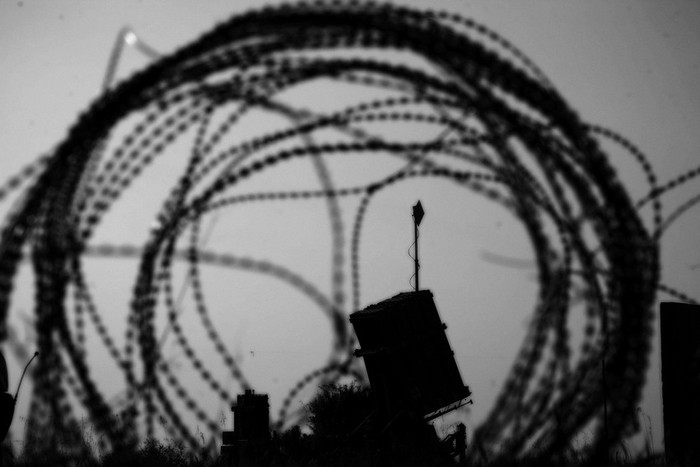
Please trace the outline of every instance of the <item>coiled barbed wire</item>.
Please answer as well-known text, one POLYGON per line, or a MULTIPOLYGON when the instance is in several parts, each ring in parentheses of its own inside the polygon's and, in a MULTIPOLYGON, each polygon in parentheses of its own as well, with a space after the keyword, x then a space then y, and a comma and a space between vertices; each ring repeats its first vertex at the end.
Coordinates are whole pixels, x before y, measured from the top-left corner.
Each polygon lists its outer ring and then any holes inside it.
MULTIPOLYGON (((500 395, 486 420, 476 429, 470 455, 499 460, 533 454, 549 459, 563 454, 580 431, 593 425, 596 434, 587 455, 599 455, 611 444, 632 433, 649 354, 654 302, 659 290, 692 300, 687 294, 660 283, 659 239, 674 219, 698 203, 695 196, 665 220, 660 195, 698 178, 698 168, 660 185, 644 154, 616 132, 584 123, 544 75, 522 52, 485 26, 455 14, 365 2, 315 2, 268 7, 234 17, 101 96, 79 118, 55 150, 0 187, 0 197, 29 184, 3 226, 0 248, 0 338, 5 340, 14 282, 22 258, 30 259, 36 283, 35 316, 41 363, 36 373, 28 433, 62 433, 76 423, 70 398, 80 400, 110 450, 130 449, 138 443, 140 423, 153 436, 156 420, 165 420, 170 435, 196 449, 202 448, 186 422, 191 416, 218 437, 221 428, 188 391, 163 357, 156 333, 155 316, 162 305, 178 344, 213 396, 227 403, 234 397, 201 357, 180 324, 173 283, 173 262, 186 262, 196 312, 230 375, 244 389, 251 385, 211 320, 202 285, 201 266, 220 266, 265 274, 289 284, 316 304, 331 321, 335 339, 326 365, 305 376, 290 391, 274 424, 280 428, 291 421, 291 401, 305 386, 351 374, 363 377, 351 355, 355 342, 346 315, 360 306, 360 243, 365 215, 376 195, 416 176, 445 180, 503 207, 524 225, 537 259, 539 290, 529 331, 500 395), (272 261, 199 248, 200 225, 205 216, 244 203, 303 201, 325 199, 331 224, 331 294, 293 271, 272 261), (144 245, 91 245, 93 233, 127 189, 157 160, 186 138, 192 138, 188 163, 171 190, 144 245), (122 349, 109 331, 92 296, 82 260, 89 256, 139 258, 122 349), (122 373, 127 394, 125 405, 117 411, 98 389, 86 360, 85 327, 89 321, 122 373), (244 181, 303 158, 312 161, 320 187, 241 194, 236 190, 244 181), (321 83, 367 90, 359 102, 338 101, 336 110, 301 109, 285 100, 289 91, 321 83), (606 141, 615 143, 638 162, 649 184, 649 194, 639 201, 631 199, 603 148, 606 141), (402 168, 386 174, 368 167, 363 184, 342 187, 334 181, 333 160, 362 156, 398 161, 402 168), (255 110, 277 115, 289 122, 282 128, 268 130, 241 142, 230 137, 255 110), (579 358, 573 359, 567 325, 571 307, 582 303, 587 310, 579 358), (430 126, 435 137, 389 137, 382 130, 382 123, 398 123, 430 126), (351 230, 342 221, 340 198, 360 198, 351 230), (645 225, 638 211, 651 203, 653 225, 645 225), (345 272, 349 256, 352 281, 348 287, 345 272), (353 306, 346 307, 349 286, 353 306)), ((33 443, 51 443, 51 437, 35 436, 33 443)))

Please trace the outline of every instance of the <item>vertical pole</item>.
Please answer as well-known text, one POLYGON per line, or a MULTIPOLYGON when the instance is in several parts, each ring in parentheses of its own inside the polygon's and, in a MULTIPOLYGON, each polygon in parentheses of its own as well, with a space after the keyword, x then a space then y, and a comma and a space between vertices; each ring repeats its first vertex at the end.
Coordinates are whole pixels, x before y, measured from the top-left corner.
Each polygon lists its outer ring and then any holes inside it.
POLYGON ((419 291, 419 261, 418 256, 419 252, 418 247, 418 221, 417 223, 414 216, 414 227, 415 253, 414 257, 415 277, 415 292, 419 291))
POLYGON ((466 426, 462 423, 457 424, 457 429, 455 443, 455 449, 458 455, 458 465, 466 465, 466 459, 467 439, 466 426))
POLYGON ((609 467, 610 463, 609 455, 610 453, 609 441, 608 422, 607 390, 606 371, 606 361, 608 349, 608 311, 606 305, 603 310, 602 321, 603 343, 602 370, 602 391, 603 401, 604 417, 603 421, 604 425, 604 438, 605 460, 605 466, 609 467))
POLYGON ((606 467, 610 466, 609 465, 609 451, 610 453, 609 444, 608 421, 607 398, 606 368, 606 356, 604 355, 602 359, 602 390, 603 394, 604 422, 604 439, 605 459, 605 463, 606 467))
POLYGON ((419 291, 419 271, 420 265, 419 266, 418 246, 418 228, 423 218, 425 213, 421 204, 419 200, 413 208, 414 230, 414 236, 415 254, 414 258, 415 274, 415 292, 419 291))

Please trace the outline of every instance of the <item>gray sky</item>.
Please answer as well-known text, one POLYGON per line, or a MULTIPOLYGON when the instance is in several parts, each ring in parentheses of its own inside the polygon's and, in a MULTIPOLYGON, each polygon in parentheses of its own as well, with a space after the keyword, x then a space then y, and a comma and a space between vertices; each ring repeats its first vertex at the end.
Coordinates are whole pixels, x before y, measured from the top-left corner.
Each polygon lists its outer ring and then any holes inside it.
MULTIPOLYGON (((480 21, 515 44, 539 66, 584 120, 619 131, 649 156, 661 183, 699 165, 700 133, 700 56, 700 6, 695 1, 459 1, 434 3, 480 21)), ((362 306, 408 289, 413 264, 406 253, 412 242, 410 207, 419 198, 428 212, 421 228, 422 287, 432 289, 464 379, 475 395, 468 419, 474 425, 487 414, 524 336, 535 293, 534 269, 505 267, 484 258, 490 253, 529 260, 532 256, 522 228, 505 212, 447 184, 424 181, 407 183, 374 201, 362 237, 362 306)), ((1 0, 0 13, 0 143, 4 151, 0 171, 9 176, 60 141, 77 116, 99 94, 110 52, 121 27, 130 26, 143 40, 162 53, 172 52, 223 20, 257 2, 131 1, 112 2, 1 0)), ((263 277, 211 268, 203 271, 210 304, 219 329, 227 329, 232 351, 241 357, 255 387, 270 394, 274 414, 287 390, 302 374, 324 363, 330 343, 330 324, 298 291, 263 277)), ((328 222, 324 203, 316 202, 241 206, 230 219, 219 217, 206 246, 276 261, 298 271, 324 291, 330 290, 328 222)), ((141 242, 151 219, 143 204, 155 199, 154 209, 169 189, 182 160, 160 160, 144 181, 135 184, 98 231, 94 241, 141 242)), ((675 224, 662 240, 663 282, 689 293, 697 289, 700 259, 696 234, 700 225, 696 209, 675 224)), ((127 260, 86 260, 98 304, 115 334, 121 338, 136 262, 127 260)), ((658 347, 656 339, 642 409, 651 417, 657 450, 662 439, 658 347)), ((613 160, 634 200, 647 194, 641 171, 616 151, 621 160, 613 160)), ((31 313, 31 290, 23 273, 9 320, 22 331, 20 313, 31 313)), ((150 59, 127 47, 117 70, 117 80, 148 64, 150 59)), ((104 362, 103 351, 95 345, 94 374, 109 395, 111 369, 104 362)), ((696 182, 665 197, 666 213, 699 192, 696 182)), ((288 182, 283 174, 272 174, 240 189, 280 188, 288 182)), ((16 385, 21 369, 9 356, 11 389, 16 385)), ((205 337, 192 325, 192 338, 207 356, 205 337)), ((298 181, 313 180, 310 167, 298 167, 298 181)), ((165 353, 182 364, 180 372, 189 372, 181 352, 165 353)), ((193 378, 192 391, 206 398, 204 390, 193 378)), ((352 204, 343 205, 347 224, 351 223, 352 204)), ((27 405, 20 403, 19 416, 27 405)))

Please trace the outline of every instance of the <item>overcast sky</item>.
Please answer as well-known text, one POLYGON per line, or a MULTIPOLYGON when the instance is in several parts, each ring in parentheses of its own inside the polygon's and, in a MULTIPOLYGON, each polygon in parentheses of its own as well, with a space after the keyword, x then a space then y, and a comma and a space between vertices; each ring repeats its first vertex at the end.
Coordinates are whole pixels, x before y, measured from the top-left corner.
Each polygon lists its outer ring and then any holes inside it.
MULTIPOLYGON (((648 155, 662 183, 700 164, 700 53, 700 5, 694 1, 472 1, 432 2, 480 21, 513 42, 539 66, 585 121, 611 128, 626 136, 648 155)), ((407 254, 412 242, 410 207, 420 198, 427 213, 421 229, 422 287, 432 289, 465 382, 472 388, 474 401, 467 418, 473 426, 487 414, 523 337, 535 295, 534 270, 526 266, 532 257, 522 228, 504 211, 455 188, 434 182, 410 182, 377 199, 369 213, 362 239, 362 306, 409 289, 413 265, 407 254), (507 267, 489 259, 489 253, 522 259, 522 267, 507 267)), ((0 173, 10 175, 58 143, 79 114, 99 95, 110 53, 120 30, 127 25, 151 47, 166 54, 196 38, 214 25, 257 1, 124 1, 116 2, 1 0, 0 5, 0 129, 0 173)), ((270 393, 273 414, 286 391, 302 374, 324 363, 331 339, 328 321, 293 289, 266 278, 213 269, 204 271, 212 312, 257 389, 270 393)), ((242 206, 230 222, 222 215, 207 241, 209 249, 227 249, 235 236, 235 251, 280 263, 298 271, 323 290, 329 291, 329 239, 325 205, 321 202, 242 206), (234 220, 247 218, 245 226, 234 220)), ((141 242, 151 219, 141 208, 141 200, 164 195, 175 179, 178 161, 159 161, 142 185, 137 184, 97 232, 95 241, 141 242)), ((697 208, 675 224, 662 240, 663 281, 692 295, 700 279, 699 218, 697 208)), ((87 265, 98 304, 116 335, 121 336, 136 262, 127 260, 87 260, 87 265)), ((662 439, 658 346, 656 339, 642 408, 651 418, 658 450, 662 439)), ((613 162, 635 200, 647 192, 640 169, 622 158, 613 162)), ((31 289, 20 284, 9 318, 14 327, 25 333, 20 315, 31 316, 31 289)), ((127 46, 117 68, 117 81, 150 63, 149 58, 127 46)), ((697 182, 664 198, 667 213, 700 191, 697 182)), ((110 395, 108 365, 101 374, 102 352, 95 346, 94 371, 105 379, 103 390, 110 395)), ((250 189, 277 189, 281 179, 273 174, 250 189)), ((191 371, 174 346, 170 356, 183 373, 191 371)), ((9 357, 11 389, 15 387, 21 368, 9 357)), ((192 341, 200 343, 206 356, 204 337, 193 330, 192 341)), ((17 412, 26 411, 27 390, 17 412)), ((206 396, 195 380, 191 391, 206 396)), ((346 225, 353 219, 348 205, 346 225)))

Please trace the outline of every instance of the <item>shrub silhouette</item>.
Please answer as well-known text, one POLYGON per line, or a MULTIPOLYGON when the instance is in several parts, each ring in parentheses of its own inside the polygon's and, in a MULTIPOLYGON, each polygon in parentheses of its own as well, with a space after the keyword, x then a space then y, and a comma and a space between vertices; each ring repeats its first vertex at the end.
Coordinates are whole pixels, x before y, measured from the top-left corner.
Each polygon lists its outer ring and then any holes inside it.
POLYGON ((386 424, 376 418, 374 397, 369 389, 355 384, 330 384, 321 387, 316 396, 306 407, 308 424, 313 433, 304 436, 296 427, 282 434, 277 438, 273 466, 430 466, 455 465, 450 456, 440 447, 432 428, 421 420, 402 416, 392 430, 384 430, 386 424))
POLYGON ((370 424, 369 418, 374 409, 374 402, 370 390, 353 383, 348 385, 332 384, 322 386, 318 394, 307 406, 309 426, 316 437, 327 437, 336 438, 367 434, 370 424))

